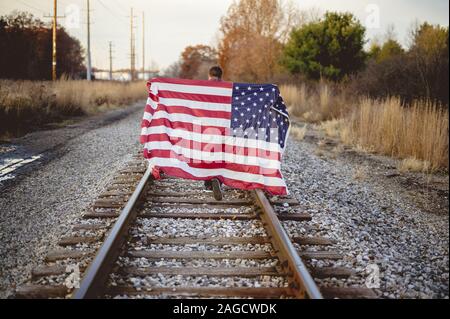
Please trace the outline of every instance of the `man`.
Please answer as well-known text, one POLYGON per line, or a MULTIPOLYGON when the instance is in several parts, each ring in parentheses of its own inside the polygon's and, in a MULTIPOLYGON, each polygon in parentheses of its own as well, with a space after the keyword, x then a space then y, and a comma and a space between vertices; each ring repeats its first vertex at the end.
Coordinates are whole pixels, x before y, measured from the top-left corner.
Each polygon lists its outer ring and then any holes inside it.
MULTIPOLYGON (((205 188, 213 191, 214 197, 216 200, 221 201, 223 198, 223 194, 222 190, 221 183, 217 178, 213 178, 213 179, 205 181, 205 188)), ((222 77, 223 73, 222 69, 218 66, 215 66, 209 69, 208 80, 213 81, 222 81, 222 77)))

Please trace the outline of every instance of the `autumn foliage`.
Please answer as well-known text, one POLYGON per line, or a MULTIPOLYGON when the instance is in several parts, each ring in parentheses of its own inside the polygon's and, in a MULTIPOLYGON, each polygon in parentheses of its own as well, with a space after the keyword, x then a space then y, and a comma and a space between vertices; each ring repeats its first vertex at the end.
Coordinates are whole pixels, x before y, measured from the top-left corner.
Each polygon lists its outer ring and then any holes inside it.
POLYGON ((227 15, 222 18, 220 26, 222 37, 219 47, 219 63, 223 67, 226 79, 236 81, 269 81, 280 68, 278 63, 282 52, 283 44, 286 40, 292 27, 298 22, 297 12, 291 4, 276 0, 242 0, 232 4, 228 11, 227 15))
POLYGON ((209 68, 217 63, 217 51, 213 48, 209 46, 203 45, 198 45, 194 46, 189 46, 185 49, 181 55, 180 77, 188 79, 205 79, 207 76, 209 68))

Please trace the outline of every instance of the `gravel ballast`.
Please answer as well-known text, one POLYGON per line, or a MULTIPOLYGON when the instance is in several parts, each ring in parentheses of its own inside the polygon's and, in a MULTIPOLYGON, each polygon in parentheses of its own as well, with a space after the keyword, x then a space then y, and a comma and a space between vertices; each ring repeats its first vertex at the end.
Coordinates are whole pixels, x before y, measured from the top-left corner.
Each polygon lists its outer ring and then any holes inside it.
POLYGON ((15 173, 15 178, 10 185, 1 185, 0 202, 0 262, 0 297, 6 297, 12 293, 14 287, 30 277, 30 270, 39 265, 49 250, 55 247, 58 238, 69 233, 71 223, 92 203, 118 170, 124 166, 139 149, 140 122, 143 112, 144 101, 127 109, 113 111, 106 114, 85 120, 75 126, 51 131, 33 133, 20 139, 14 143, 26 145, 29 150, 42 152, 44 145, 51 145, 51 149, 44 153, 49 160, 45 163, 39 163, 15 173), (36 145, 30 145, 32 139, 36 140, 36 145))
MULTIPOLYGON (((299 211, 310 213, 314 219, 310 222, 287 221, 282 224, 291 236, 325 236, 337 241, 330 249, 343 254, 344 259, 332 263, 315 259, 309 262, 314 266, 345 266, 355 270, 356 274, 348 280, 329 279, 319 281, 324 285, 363 287, 370 271, 379 268, 380 287, 375 291, 381 298, 448 298, 449 276, 448 254, 449 240, 449 226, 448 211, 423 207, 416 199, 427 196, 420 190, 403 187, 392 178, 378 174, 380 168, 370 161, 364 163, 331 151, 327 153, 314 140, 298 141, 290 139, 284 158, 283 173, 288 184, 291 196, 297 198, 301 205, 299 211)), ((100 117, 97 127, 93 118, 79 124, 76 135, 67 134, 67 129, 34 133, 19 140, 31 154, 44 153, 43 160, 34 162, 0 186, 0 293, 0 297, 7 297, 16 286, 29 278, 31 269, 41 264, 48 251, 55 247, 59 238, 72 233, 69 227, 95 199, 117 172, 139 148, 139 129, 143 103, 127 110, 115 111, 100 117), (31 145, 33 138, 37 141, 35 146, 31 145), (53 147, 43 149, 47 144, 53 147)), ((259 221, 146 219, 138 218, 133 234, 139 238, 139 233, 149 233, 153 236, 171 237, 204 235, 213 237, 256 236, 266 235, 259 221)), ((173 260, 153 261, 142 259, 122 259, 120 263, 145 266, 151 265, 166 266, 237 265, 252 267, 256 265, 271 265, 273 260, 250 261, 246 260, 223 261, 209 260, 192 260, 186 263, 173 260)), ((247 286, 280 287, 287 283, 280 277, 273 280, 250 281, 244 278, 209 278, 202 276, 189 278, 185 283, 200 286, 224 286, 228 287, 247 286)), ((144 290, 155 285, 174 287, 179 284, 180 277, 167 275, 138 278, 131 276, 111 278, 114 283, 131 285, 144 290)), ((219 250, 210 245, 195 245, 182 248, 168 245, 152 245, 151 249, 171 249, 176 251, 219 250)), ((202 183, 183 183, 176 191, 183 192, 203 190, 202 183)), ((146 212, 162 212, 182 213, 186 211, 182 206, 161 208, 147 208, 146 212)), ((235 245, 220 250, 255 250, 263 247, 235 245)), ((148 246, 142 238, 130 246, 138 250, 148 246)), ((310 251, 328 249, 295 245, 299 250, 310 251)), ((239 193, 231 192, 226 199, 241 198, 239 193)), ((193 197, 204 200, 209 194, 200 194, 193 197)), ((234 213, 250 213, 237 208, 234 213)), ((286 212, 298 210, 287 207, 286 212)))
POLYGON ((449 222, 448 213, 436 211, 431 213, 415 204, 410 192, 387 178, 372 173, 379 169, 370 161, 365 168, 361 163, 350 160, 345 156, 327 156, 315 142, 290 140, 284 158, 283 169, 291 195, 297 198, 306 212, 310 212, 313 218, 311 223, 283 222, 286 229, 291 235, 314 234, 329 237, 336 240, 335 249, 344 254, 344 260, 337 264, 351 267, 359 272, 359 280, 355 281, 364 284, 369 272, 373 272, 373 265, 378 266, 380 273, 380 288, 376 290, 380 297, 389 298, 449 298, 449 222), (363 167, 364 174, 360 173, 363 167))

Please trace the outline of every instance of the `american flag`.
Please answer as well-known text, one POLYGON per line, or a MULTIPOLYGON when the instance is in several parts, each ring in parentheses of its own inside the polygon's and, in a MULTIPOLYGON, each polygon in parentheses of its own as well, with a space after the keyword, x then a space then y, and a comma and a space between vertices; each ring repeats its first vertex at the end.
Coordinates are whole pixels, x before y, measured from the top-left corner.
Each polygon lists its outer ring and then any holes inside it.
POLYGON ((196 180, 207 180, 216 178, 229 187, 241 189, 263 189, 274 195, 287 195, 287 188, 281 173, 281 162, 290 124, 287 109, 276 85, 268 84, 258 84, 155 78, 148 83, 149 95, 142 123, 141 142, 144 146, 144 155, 153 169, 153 173, 158 179, 160 171, 170 176, 196 180))

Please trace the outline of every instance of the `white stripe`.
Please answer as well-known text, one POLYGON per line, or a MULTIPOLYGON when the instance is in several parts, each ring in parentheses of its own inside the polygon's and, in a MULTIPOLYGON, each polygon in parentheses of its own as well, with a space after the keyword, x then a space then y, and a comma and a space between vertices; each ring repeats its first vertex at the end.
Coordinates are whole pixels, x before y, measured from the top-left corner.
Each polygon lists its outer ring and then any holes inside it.
POLYGON ((147 100, 147 105, 151 106, 153 109, 157 109, 158 105, 158 103, 154 101, 149 97, 147 100))
POLYGON ((179 168, 188 173, 196 177, 204 178, 205 177, 209 177, 222 176, 226 178, 243 181, 250 183, 256 183, 261 184, 266 186, 279 187, 286 187, 284 180, 276 177, 267 177, 260 175, 234 171, 226 169, 209 169, 195 168, 191 167, 185 162, 179 160, 175 158, 152 158, 148 160, 150 166, 169 167, 179 168))
POLYGON ((278 143, 273 143, 262 140, 246 139, 237 137, 221 135, 219 131, 215 135, 212 127, 208 133, 193 132, 181 129, 174 129, 164 126, 153 126, 155 127, 142 128, 141 135, 160 134, 166 134, 175 137, 202 143, 221 144, 225 144, 231 146, 241 147, 256 148, 267 151, 281 153, 282 149, 278 143))
POLYGON ((144 120, 150 121, 154 119, 167 119, 173 122, 178 121, 180 122, 191 123, 200 127, 205 126, 228 127, 230 127, 230 119, 217 118, 197 117, 190 115, 182 113, 176 113, 170 114, 165 111, 157 111, 152 115, 146 111, 144 114, 144 120))
POLYGON ((202 102, 184 99, 163 98, 159 98, 159 103, 164 105, 167 106, 182 106, 191 108, 196 109, 208 110, 213 111, 220 111, 231 112, 231 104, 216 103, 208 102, 202 102))
POLYGON ((202 86, 186 85, 180 84, 162 83, 156 82, 152 84, 152 90, 155 89, 158 91, 173 91, 181 93, 200 94, 210 95, 225 96, 232 96, 232 88, 225 88, 210 86, 202 86))
POLYGON ((149 142, 145 144, 145 148, 149 150, 167 150, 172 151, 187 158, 200 162, 224 162, 245 165, 258 166, 262 168, 280 170, 280 161, 255 156, 258 154, 244 155, 238 155, 238 154, 216 151, 212 148, 210 152, 192 149, 173 144, 167 141, 156 141, 154 142, 149 142))

